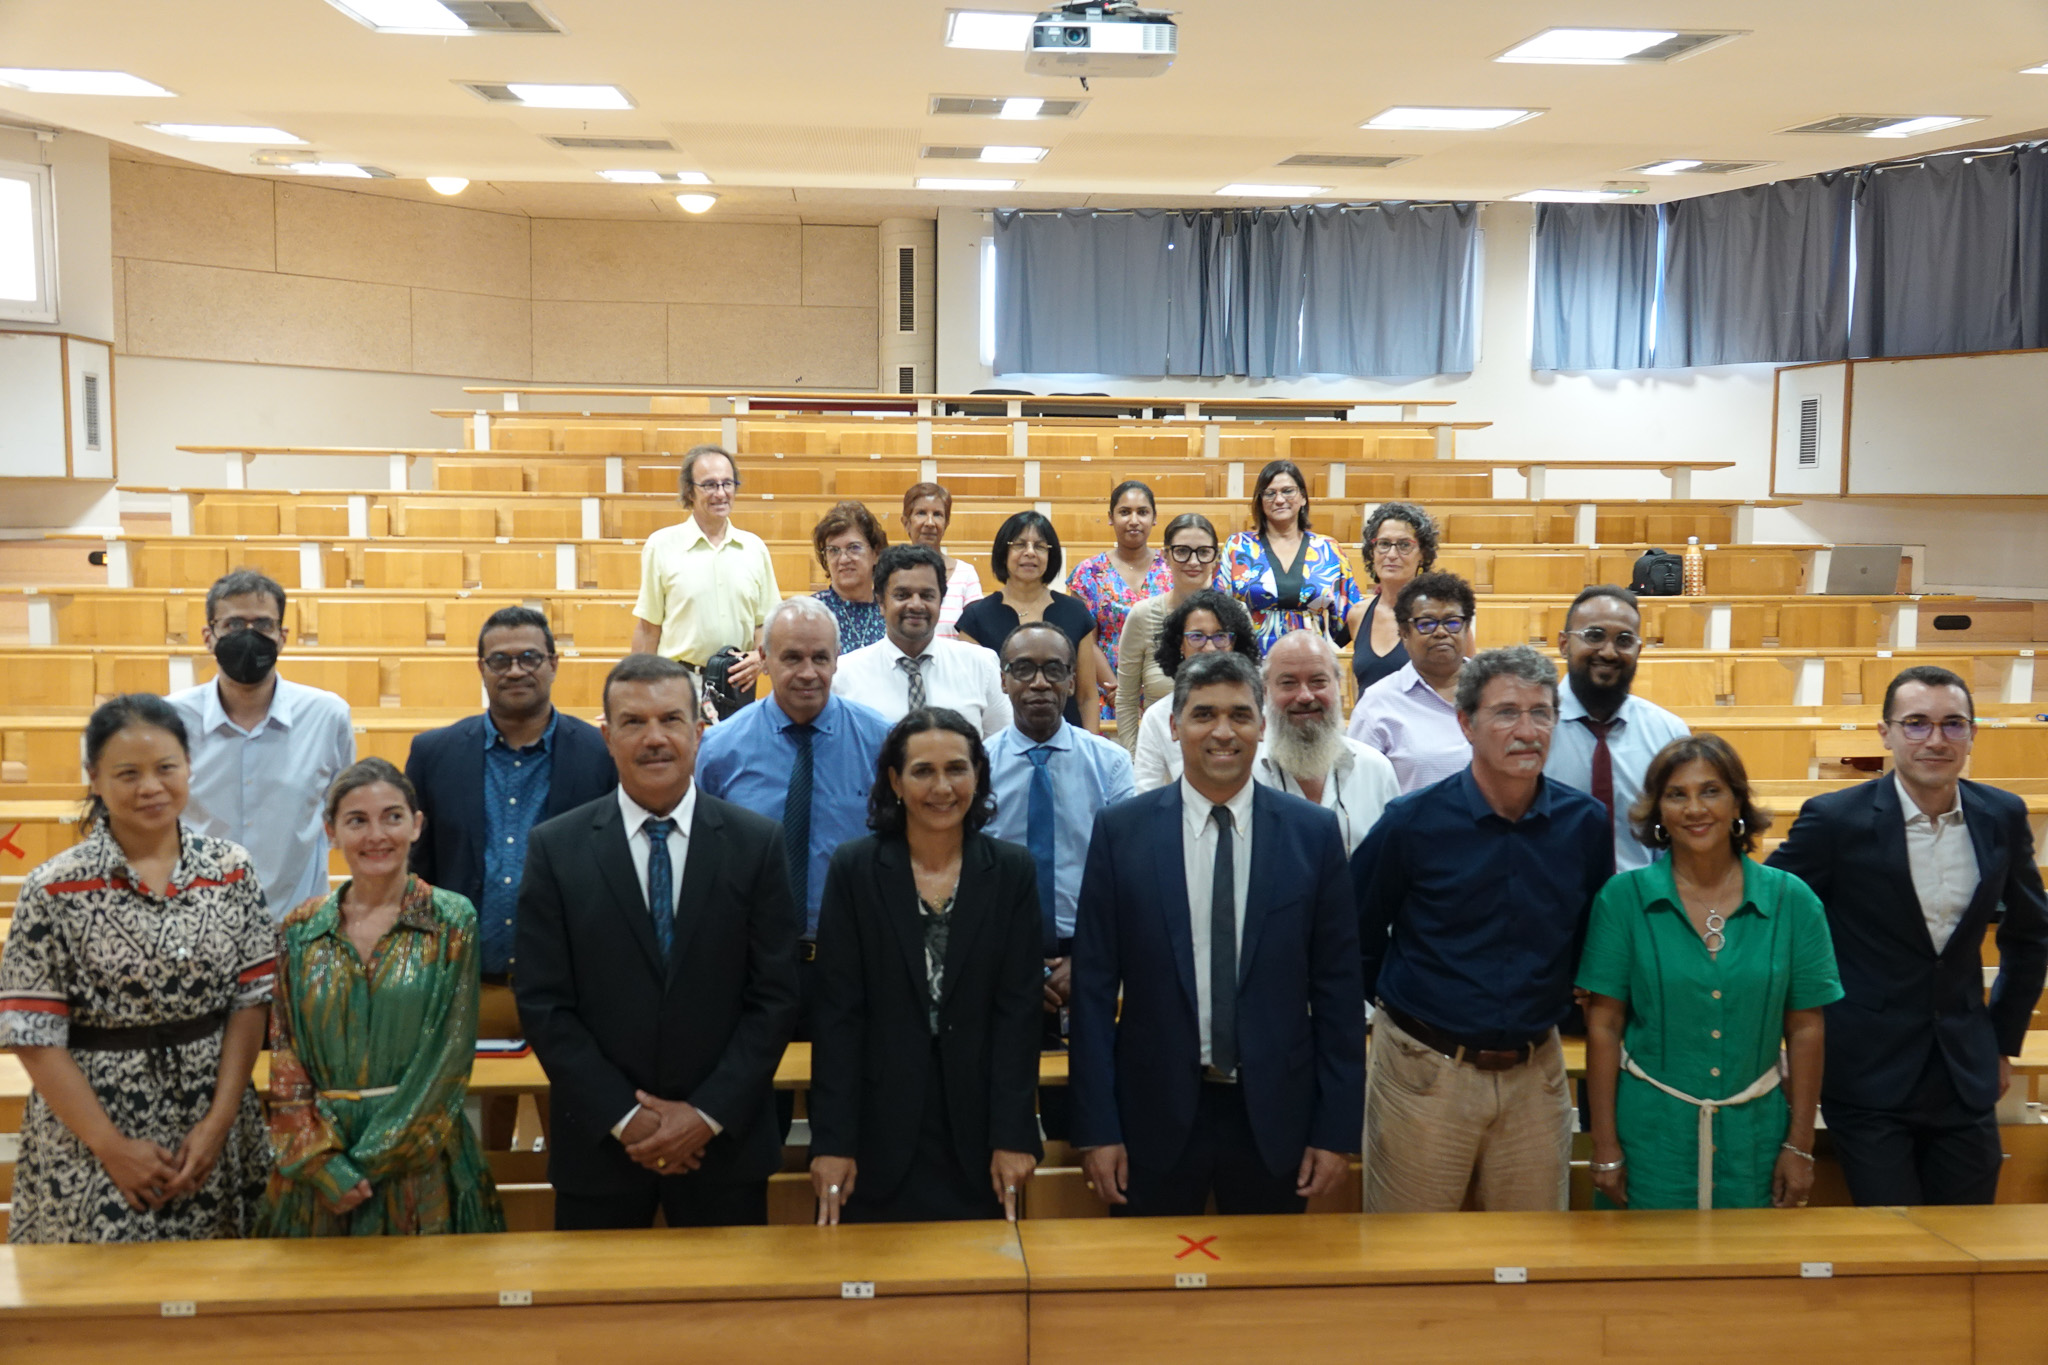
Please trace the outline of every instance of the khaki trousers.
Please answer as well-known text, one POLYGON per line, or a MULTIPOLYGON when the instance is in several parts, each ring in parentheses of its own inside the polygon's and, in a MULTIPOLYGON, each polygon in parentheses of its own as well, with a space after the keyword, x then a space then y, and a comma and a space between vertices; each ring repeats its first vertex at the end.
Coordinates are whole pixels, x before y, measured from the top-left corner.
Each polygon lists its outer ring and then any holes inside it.
POLYGON ((1469 1192, 1477 1208, 1490 1211, 1563 1210, 1567 1205, 1572 1106, 1561 1046, 1554 1030, 1523 1065, 1504 1071, 1484 1071, 1420 1044, 1381 1011, 1375 1015, 1369 1048, 1364 1122, 1363 1205, 1366 1212, 1453 1212, 1463 1208, 1469 1192))

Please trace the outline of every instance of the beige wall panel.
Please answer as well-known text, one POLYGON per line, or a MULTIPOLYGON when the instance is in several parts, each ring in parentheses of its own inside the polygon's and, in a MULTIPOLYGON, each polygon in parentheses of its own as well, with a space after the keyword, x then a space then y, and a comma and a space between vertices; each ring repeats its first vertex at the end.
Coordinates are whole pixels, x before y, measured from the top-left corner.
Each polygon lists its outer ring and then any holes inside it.
POLYGON ((876 308, 879 288, 878 255, 878 231, 871 227, 849 226, 805 226, 802 230, 802 301, 805 306, 876 308))
POLYGON ((667 382, 681 384, 801 385, 806 387, 868 389, 875 386, 878 358, 875 308, 818 308, 700 305, 671 305, 668 310, 669 340, 667 382))
POLYGON ((412 368, 416 373, 490 377, 526 381, 532 376, 532 305, 524 298, 514 299, 416 288, 412 293, 412 368))
POLYGON ((399 287, 144 261, 131 261, 127 281, 129 348, 135 354, 363 370, 405 371, 411 367, 410 291, 399 287))
POLYGON ((476 211, 448 205, 414 202, 305 185, 277 185, 277 269, 283 272, 524 298, 530 290, 529 221, 517 216, 476 211))
POLYGON ((704 303, 795 304, 801 302, 801 228, 794 225, 748 224, 609 222, 579 220, 533 220, 533 297, 537 300, 584 300, 704 303))
POLYGON ((667 382, 667 344, 665 307, 651 303, 538 302, 533 303, 533 379, 543 383, 658 384, 667 382))
POLYGON ((127 352, 126 324, 126 274, 129 263, 117 257, 112 260, 113 314, 113 339, 115 351, 123 354, 127 352))
POLYGON ((274 268, 273 186, 268 180, 115 159, 110 162, 113 256, 262 270, 274 268))

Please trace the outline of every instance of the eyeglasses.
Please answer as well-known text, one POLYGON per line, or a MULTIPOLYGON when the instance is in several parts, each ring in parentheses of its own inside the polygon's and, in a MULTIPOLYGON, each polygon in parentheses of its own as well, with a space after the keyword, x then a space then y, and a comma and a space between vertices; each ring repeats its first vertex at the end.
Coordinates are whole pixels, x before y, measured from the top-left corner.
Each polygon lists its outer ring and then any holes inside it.
POLYGON ((1484 717, 1488 724, 1498 729, 1510 729, 1520 724, 1525 718, 1538 729, 1548 730, 1556 726, 1557 714, 1553 708, 1538 706, 1525 710, 1511 706, 1502 706, 1488 710, 1484 717))
POLYGON ((1611 631, 1601 626, 1593 626, 1568 631, 1564 634, 1578 638, 1589 648, 1598 649, 1611 642, 1616 650, 1622 653, 1632 653, 1641 647, 1643 639, 1635 633, 1627 630, 1611 631))
POLYGON ((1418 633, 1426 636, 1435 634, 1440 628, 1447 636, 1455 636, 1461 634, 1467 622, 1465 618, 1458 616, 1451 616, 1442 618, 1416 617, 1411 619, 1409 623, 1418 633))
POLYGON ((702 492, 711 494, 735 492, 739 486, 739 482, 735 479, 721 479, 719 480, 693 481, 693 487, 702 492))
POLYGON ((857 541, 842 545, 826 545, 823 552, 827 559, 856 559, 869 552, 869 548, 865 543, 857 541))
POLYGON ((1185 564, 1190 562, 1206 565, 1214 562, 1219 557, 1219 550, 1214 545, 1204 546, 1169 545, 1166 553, 1177 563, 1185 564))
POLYGON ((1219 650, 1230 648, 1234 643, 1234 635, 1227 631, 1211 633, 1195 631, 1188 631, 1183 634, 1184 647, 1199 651, 1206 649, 1219 650))
POLYGON ((1038 661, 1015 659, 1003 665, 1003 671, 1009 678, 1022 684, 1028 684, 1041 674, 1049 684, 1057 686, 1066 682, 1074 675, 1073 666, 1060 660, 1038 661))
MULTIPOLYGON (((1917 743, 1929 739, 1937 727, 1936 722, 1923 718, 1914 718, 1894 722, 1907 739, 1917 743)), ((1972 722, 1961 717, 1949 717, 1938 723, 1938 727, 1943 738, 1951 742, 1960 742, 1970 737, 1972 722)))
POLYGON ((1397 554, 1405 556, 1413 553, 1419 548, 1417 542, 1411 539, 1379 539, 1370 542, 1370 550, 1380 554, 1397 554))
POLYGON ((542 665, 550 661, 555 656, 536 650, 528 650, 515 654, 496 652, 484 656, 481 661, 486 669, 494 675, 504 675, 515 666, 528 673, 536 672, 542 665))
POLYGON ((275 639, 280 637, 281 629, 280 622, 272 618, 253 618, 231 617, 213 621, 211 625, 216 635, 224 636, 250 631, 275 639))
POLYGON ((1260 496, 1263 501, 1270 503, 1277 503, 1300 499, 1303 495, 1299 489, 1293 488, 1269 487, 1260 496))

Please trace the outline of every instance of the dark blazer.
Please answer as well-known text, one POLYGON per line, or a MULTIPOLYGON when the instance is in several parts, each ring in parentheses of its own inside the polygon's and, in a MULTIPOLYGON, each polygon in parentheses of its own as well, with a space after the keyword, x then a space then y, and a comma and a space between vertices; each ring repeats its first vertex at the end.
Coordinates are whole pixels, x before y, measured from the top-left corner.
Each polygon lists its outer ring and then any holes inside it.
POLYGON ((654 1177, 633 1163, 609 1130, 635 1106, 635 1089, 692 1103, 724 1125, 691 1180, 759 1181, 781 1168, 781 1146, 771 1082, 797 1018, 796 939, 800 918, 791 910, 780 826, 762 817, 699 792, 689 835, 670 963, 659 962, 652 922, 635 873, 617 797, 608 794, 533 829, 518 903, 516 999, 525 1033, 549 1078, 552 1108, 549 1177, 557 1189, 585 1195, 612 1193, 654 1177))
POLYGON ((1990 1109, 1997 1100, 1997 1058, 2019 1055, 2048 966, 2048 912, 2024 803, 2009 793, 1968 780, 1961 783, 1961 799, 1979 870, 1980 885, 1942 953, 1936 953, 1913 885, 1897 786, 1889 775, 1806 801, 1785 841, 1767 861, 1804 879, 1826 906, 1845 999, 1827 1007, 1823 1099, 1881 1111, 1906 1106, 1931 1048, 1939 1045, 1960 1099, 1971 1108, 1990 1109), (1996 934, 2001 963, 1988 1008, 1984 998, 1980 949, 1987 926, 2002 903, 2005 910, 1996 934))
MULTIPOLYGON (((1070 1089, 1076 1147, 1123 1144, 1148 1165, 1169 1166, 1179 1159, 1193 1130, 1201 1082, 1199 1021, 1182 839, 1182 784, 1177 782, 1108 807, 1096 816, 1078 907, 1072 971, 1070 1089)), ((1259 1152, 1276 1177, 1297 1170, 1305 1146, 1346 1153, 1359 1151, 1363 1109, 1364 1025, 1356 907, 1340 828, 1334 815, 1297 797, 1260 786, 1254 792, 1249 893, 1243 922, 1237 1019, 1241 1084, 1259 1152)))
MULTIPOLYGON (((911 1176, 932 1055, 923 932, 907 843, 870 835, 841 845, 830 863, 820 914, 809 1114, 812 1154, 852 1157, 858 1162, 859 1194, 887 1199, 911 1176)), ((994 1149, 1042 1153, 1035 1107, 1043 1016, 1043 964, 1035 864, 1026 848, 971 833, 964 840, 961 871, 946 951, 938 1043, 951 1130, 959 1163, 970 1174, 987 1168, 994 1149)))
MULTIPOLYGON (((481 907, 484 871, 484 753, 489 732, 487 718, 482 713, 414 736, 404 769, 428 818, 422 839, 415 844, 410 859, 411 871, 429 884, 456 892, 481 907)), ((598 728, 559 711, 552 745, 549 796, 538 820, 549 819, 611 792, 618 785, 615 766, 598 728)))

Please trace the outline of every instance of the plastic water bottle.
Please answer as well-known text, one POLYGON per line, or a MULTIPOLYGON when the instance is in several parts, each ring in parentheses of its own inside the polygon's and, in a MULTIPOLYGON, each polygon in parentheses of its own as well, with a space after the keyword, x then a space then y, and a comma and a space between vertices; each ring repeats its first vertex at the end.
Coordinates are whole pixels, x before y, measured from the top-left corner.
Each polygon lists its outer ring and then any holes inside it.
POLYGON ((1682 593, 1687 596, 1704 596, 1706 591, 1703 553, 1697 536, 1689 537, 1682 555, 1682 593))

